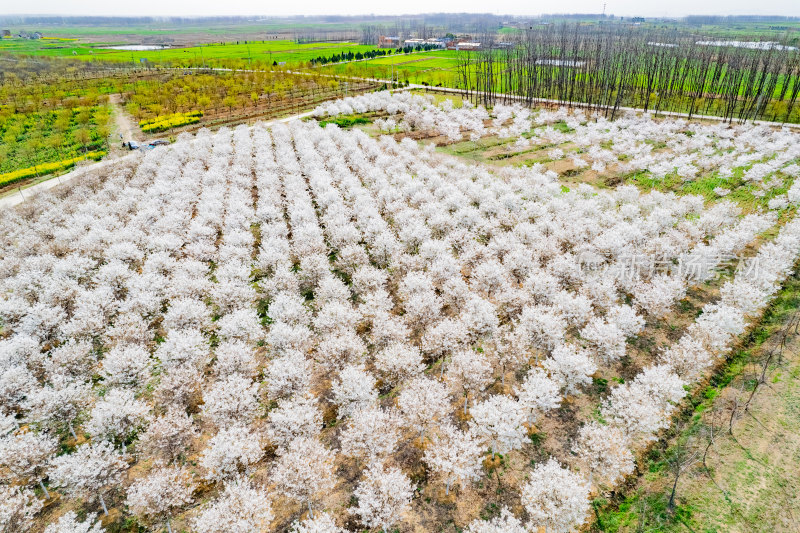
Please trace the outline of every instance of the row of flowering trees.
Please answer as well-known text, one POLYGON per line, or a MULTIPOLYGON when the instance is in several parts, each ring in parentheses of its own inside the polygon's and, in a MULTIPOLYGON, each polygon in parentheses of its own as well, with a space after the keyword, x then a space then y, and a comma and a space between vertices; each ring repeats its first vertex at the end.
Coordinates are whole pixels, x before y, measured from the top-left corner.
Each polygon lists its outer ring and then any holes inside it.
POLYGON ((700 123, 683 120, 652 120, 650 115, 627 113, 611 121, 596 113, 572 112, 566 109, 532 111, 518 104, 509 105, 497 104, 489 112, 481 106, 475 107, 465 101, 463 107, 455 107, 450 99, 437 104, 432 97, 404 92, 391 93, 383 91, 323 103, 315 109, 315 116, 320 117, 357 113, 387 114, 386 118, 377 118, 375 122, 383 132, 424 132, 445 137, 450 143, 466 139, 476 140, 488 135, 515 140, 506 145, 510 155, 539 150, 546 161, 561 162, 562 172, 581 172, 590 170, 605 176, 634 175, 659 183, 671 178, 680 183, 697 181, 703 178, 713 178, 718 184, 713 191, 720 197, 728 195, 735 186, 746 186, 748 196, 767 199, 770 209, 781 209, 796 202, 785 195, 787 184, 800 175, 800 145, 795 131, 748 124, 700 123))
MULTIPOLYGON (((486 461, 502 454, 507 461, 539 459, 513 487, 515 496, 491 524, 476 518, 469 531, 573 530, 586 520, 590 494, 633 472, 635 452, 667 424, 676 403, 770 299, 800 250, 800 224, 786 222, 775 239, 758 248, 759 274, 738 273, 676 343, 650 355, 627 341, 667 321, 690 286, 709 281, 725 257, 742 252, 778 220, 773 214, 746 213, 726 200, 707 207, 699 197, 652 192, 644 195, 631 185, 603 191, 585 185, 566 192, 552 174, 535 168, 491 170, 439 155, 409 140, 374 139, 361 132, 297 122, 286 125, 203 132, 120 165, 113 171, 2 213, 0 275, 0 430, 0 464, 5 471, 0 519, 5 531, 28 531, 54 489, 98 514, 116 506, 149 526, 171 529, 174 516, 194 532, 335 531, 359 526, 387 531, 404 521, 423 524, 424 494, 477 491, 486 461), (543 428, 558 438, 545 442, 544 457, 537 456, 528 435, 543 428), (603 394, 591 383, 621 375, 633 377, 603 394)), ((73 512, 53 521, 43 513, 49 531, 101 531, 93 513, 81 522, 73 512)), ((505 128, 516 121, 512 113, 494 118, 505 128)))

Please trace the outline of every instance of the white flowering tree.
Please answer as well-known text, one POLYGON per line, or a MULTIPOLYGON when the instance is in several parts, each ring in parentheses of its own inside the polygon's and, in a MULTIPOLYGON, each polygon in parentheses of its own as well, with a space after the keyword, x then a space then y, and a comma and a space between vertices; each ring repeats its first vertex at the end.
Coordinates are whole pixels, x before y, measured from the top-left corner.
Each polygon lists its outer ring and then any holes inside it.
POLYGON ((524 407, 517 400, 505 395, 494 395, 472 407, 470 411, 472 418, 469 423, 472 432, 490 447, 493 458, 495 453, 504 454, 511 450, 520 448, 526 440, 526 430, 524 426, 526 418, 524 407))
POLYGON ((152 363, 150 354, 145 347, 135 344, 130 345, 119 345, 114 347, 107 353, 102 362, 101 374, 107 384, 115 386, 123 386, 140 388, 145 385, 150 376, 152 363))
POLYGON ((207 445, 201 454, 198 464, 206 470, 205 478, 214 481, 224 480, 249 471, 250 466, 258 462, 265 452, 259 437, 246 426, 234 425, 220 431, 209 440, 207 445))
POLYGON ((407 382, 397 397, 397 404, 409 425, 419 430, 420 438, 424 437, 425 431, 447 414, 450 409, 450 404, 448 392, 446 386, 440 382, 423 376, 419 376, 407 382))
POLYGON ((405 344, 395 343, 387 347, 375 355, 375 365, 386 383, 395 386, 406 379, 420 374, 424 369, 422 362, 422 356, 418 348, 405 344))
POLYGON ((393 452, 397 445, 401 420, 397 413, 376 407, 359 410, 351 416, 340 438, 342 453, 365 460, 384 457, 393 452))
POLYGON ((130 438, 132 434, 146 427, 151 418, 151 409, 147 404, 136 398, 132 390, 118 388, 113 388, 101 399, 97 401, 86 424, 86 430, 95 438, 103 438, 123 442, 130 438))
POLYGON ((464 531, 467 533, 527 533, 531 530, 506 507, 502 507, 499 515, 489 520, 476 519, 471 522, 464 531))
POLYGON ((136 450, 143 455, 172 462, 182 453, 186 450, 191 441, 198 433, 192 422, 192 418, 181 410, 173 407, 167 410, 165 414, 154 419, 139 439, 136 450))
POLYGON ((100 523, 96 519, 96 514, 92 513, 88 514, 84 521, 79 521, 76 511, 69 511, 60 517, 56 522, 48 524, 43 532, 48 533, 103 533, 105 530, 100 523))
POLYGON ((550 372, 552 379, 568 394, 575 394, 579 392, 579 387, 592 383, 591 375, 596 372, 597 366, 586 350, 581 349, 569 344, 561 344, 554 349, 550 357, 543 362, 544 368, 550 372))
POLYGON ((171 533, 170 516, 175 510, 192 503, 195 486, 188 472, 175 466, 158 468, 151 472, 145 477, 137 480, 128 488, 127 493, 126 505, 134 514, 152 522, 164 522, 171 533))
POLYGON ((20 533, 28 531, 32 528, 36 514, 42 509, 43 505, 41 501, 37 498, 31 489, 21 488, 3 484, 0 488, 0 530, 16 533, 20 533))
POLYGON ((378 461, 369 466, 365 472, 365 477, 355 489, 354 494, 358 501, 357 506, 350 511, 358 515, 362 523, 370 528, 380 527, 384 533, 389 532, 389 527, 400 521, 409 508, 413 494, 414 489, 408 477, 396 468, 387 468, 378 461))
POLYGON ((250 422, 258 409, 257 392, 257 385, 249 378, 239 375, 230 375, 218 381, 203 395, 203 404, 202 411, 203 415, 216 425, 221 426, 235 422, 246 424, 250 422))
POLYGON ((317 399, 309 393, 301 396, 296 396, 279 402, 278 407, 270 411, 267 429, 267 436, 274 445, 281 447, 285 447, 293 440, 298 437, 315 438, 322 428, 322 414, 317 405, 317 399))
POLYGON ((545 372, 538 368, 532 368, 523 382, 515 391, 520 405, 526 412, 529 423, 535 423, 538 414, 545 413, 553 409, 558 408, 562 400, 559 389, 558 383, 548 377, 545 372))
POLYGON ((193 529, 199 533, 260 533, 269 531, 269 524, 274 518, 268 493, 261 487, 244 477, 235 477, 225 482, 224 489, 219 496, 205 505, 192 523, 193 529))
POLYGON ((625 434, 618 428, 600 425, 595 422, 591 422, 580 429, 573 450, 582 466, 586 468, 590 475, 589 482, 597 481, 612 486, 616 483, 618 479, 633 472, 635 464, 630 448, 631 443, 625 434))
POLYGON ((127 457, 122 453, 114 449, 113 445, 105 440, 79 446, 75 452, 71 454, 59 456, 52 460, 53 467, 50 473, 50 478, 55 486, 62 488, 67 494, 81 497, 98 498, 105 514, 109 515, 103 495, 103 491, 110 486, 119 484, 124 473, 128 469, 127 457))
POLYGON ((362 365, 347 365, 340 371, 337 379, 333 381, 331 389, 334 403, 338 406, 338 418, 345 418, 360 410, 365 409, 377 403, 378 393, 375 388, 376 380, 362 365))
POLYGON ((614 362, 622 358, 625 354, 626 349, 625 340, 625 333, 615 323, 606 321, 598 317, 588 323, 580 332, 581 337, 592 343, 599 358, 608 363, 614 362))
POLYGON ((309 517, 302 521, 297 521, 291 525, 290 533, 345 533, 344 529, 337 526, 335 520, 330 514, 323 512, 318 512, 315 517, 309 517))
POLYGON ((589 484, 581 477, 558 464, 554 459, 550 458, 547 462, 537 464, 531 472, 528 481, 523 485, 521 493, 522 502, 529 515, 530 524, 536 527, 543 527, 556 533, 566 533, 575 529, 586 521, 589 508, 589 484))
POLYGON ((601 409, 602 414, 609 424, 618 428, 634 441, 649 441, 655 439, 656 432, 669 426, 669 417, 676 403, 686 395, 685 384, 667 365, 658 365, 644 369, 634 381, 615 387, 601 409))
POLYGON ((300 437, 291 442, 285 451, 282 451, 275 463, 271 473, 272 482, 276 485, 278 491, 291 498, 307 504, 310 516, 314 516, 312 503, 319 495, 332 488, 335 484, 333 466, 335 454, 316 439, 304 438, 300 437))
POLYGON ((479 439, 469 432, 462 431, 450 424, 443 424, 432 436, 432 441, 426 448, 423 456, 423 460, 431 471, 444 477, 447 495, 454 481, 460 485, 479 478, 480 474, 482 457, 484 449, 479 439))
POLYGON ((486 357, 470 349, 463 349, 454 353, 445 373, 445 380, 451 388, 463 394, 464 400, 464 415, 467 412, 469 392, 476 393, 482 390, 489 382, 491 378, 491 365, 486 357))
POLYGON ((57 430, 68 429, 73 438, 77 440, 74 428, 75 422, 92 401, 91 387, 88 383, 59 374, 55 374, 51 378, 50 383, 32 392, 27 400, 28 414, 29 420, 36 423, 41 427, 57 430))
POLYGON ((693 380, 712 364, 713 360, 713 356, 711 352, 704 347, 703 343, 689 335, 684 335, 679 341, 670 346, 661 353, 660 358, 661 362, 670 367, 680 377, 689 381, 693 380))
POLYGON ((268 396, 276 399, 304 393, 309 386, 311 367, 310 362, 301 351, 290 350, 270 362, 266 373, 265 380, 268 396))
POLYGON ((38 434, 28 431, 21 431, 16 433, 0 438, 0 465, 5 466, 18 481, 25 485, 38 483, 49 500, 49 493, 43 482, 50 459, 55 455, 59 443, 52 437, 46 434, 38 434))

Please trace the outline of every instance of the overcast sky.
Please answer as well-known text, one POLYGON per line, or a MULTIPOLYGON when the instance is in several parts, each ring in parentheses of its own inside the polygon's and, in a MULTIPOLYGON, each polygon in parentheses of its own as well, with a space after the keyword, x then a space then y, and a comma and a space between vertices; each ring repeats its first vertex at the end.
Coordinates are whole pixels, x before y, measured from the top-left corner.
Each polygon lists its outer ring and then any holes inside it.
MULTIPOLYGON (((0 14, 35 14, 137 16, 149 15, 156 16, 264 15, 269 16, 338 14, 343 15, 372 14, 405 14, 434 12, 469 12, 522 15, 534 15, 544 13, 600 13, 603 8, 603 0, 562 0, 557 2, 536 0, 440 0, 436 1, 424 0, 381 1, 369 0, 298 0, 283 2, 272 0, 237 0, 233 1, 203 0, 0 0, 0 14)), ((747 14, 800 16, 800 0, 607 0, 606 12, 620 16, 680 16, 690 14, 711 14, 728 15, 747 14)))

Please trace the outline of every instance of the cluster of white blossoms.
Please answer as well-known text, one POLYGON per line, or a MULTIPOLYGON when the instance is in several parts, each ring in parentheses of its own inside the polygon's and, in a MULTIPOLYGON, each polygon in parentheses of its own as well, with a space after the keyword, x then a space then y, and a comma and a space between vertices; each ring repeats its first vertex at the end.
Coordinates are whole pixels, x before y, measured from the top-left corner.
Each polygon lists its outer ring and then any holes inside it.
MULTIPOLYGON (((623 113, 612 122, 598 113, 561 109, 533 112, 519 104, 495 105, 489 112, 481 106, 474 107, 467 101, 457 108, 449 98, 437 105, 432 96, 382 90, 323 104, 315 108, 314 117, 371 112, 389 114, 387 118, 376 119, 376 125, 384 132, 420 131, 446 136, 452 143, 467 138, 474 140, 486 135, 516 139, 507 149, 515 151, 556 146, 546 152, 547 159, 571 162, 565 170, 590 169, 602 174, 627 174, 647 171, 649 179, 662 180, 669 175, 691 182, 703 176, 715 177, 722 184, 735 180, 749 186, 753 196, 770 196, 769 208, 778 210, 800 202, 800 185, 785 193, 787 180, 800 176, 800 137, 796 131, 749 124, 701 123, 678 119, 653 120, 648 113, 623 113)), ((722 197, 731 190, 721 185, 714 189, 722 197)))
MULTIPOLYGON (((537 465, 518 488, 526 514, 517 518, 506 509, 490 523, 474 522, 469 531, 573 530, 588 518, 590 492, 632 472, 634 453, 666 425, 687 384, 706 371, 774 295, 800 252, 800 222, 783 222, 777 237, 758 246, 753 268, 739 270, 676 343, 648 359, 627 341, 670 315, 691 286, 711 279, 726 257, 756 247, 759 235, 779 222, 770 214, 746 214, 726 200, 707 207, 700 197, 639 191, 631 186, 602 190, 583 185, 567 191, 552 173, 529 168, 492 170, 439 154, 408 139, 401 142, 309 122, 288 125, 240 127, 183 138, 171 146, 119 164, 115 171, 39 196, 17 209, 0 212, 0 321, 0 465, 7 473, 0 484, 0 530, 27 530, 43 506, 30 487, 53 490, 104 513, 110 504, 158 528, 177 516, 187 528, 201 532, 290 530, 335 532, 351 521, 367 528, 393 528, 421 506, 420 490, 474 490, 487 456, 524 452, 537 425, 558 425, 574 415, 559 412, 565 397, 598 408, 607 424, 575 418, 576 440, 551 450, 551 460, 537 465), (636 376, 602 394, 590 387, 595 377, 636 376), (411 468, 428 472, 421 486, 411 481, 411 468)), ((50 525, 57 530, 101 531, 91 514, 80 524, 73 513, 50 525)), ((496 128, 513 128, 520 110, 496 107, 496 128)), ((370 100, 329 105, 369 111, 370 100)))

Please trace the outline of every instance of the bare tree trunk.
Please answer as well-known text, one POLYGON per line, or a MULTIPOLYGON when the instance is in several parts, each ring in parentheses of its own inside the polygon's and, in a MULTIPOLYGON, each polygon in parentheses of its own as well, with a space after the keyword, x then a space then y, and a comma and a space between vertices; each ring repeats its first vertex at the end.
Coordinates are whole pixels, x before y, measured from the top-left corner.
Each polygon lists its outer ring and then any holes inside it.
POLYGON ((676 493, 677 485, 680 474, 680 468, 675 473, 674 481, 671 493, 668 504, 668 508, 671 510, 674 509, 674 501, 676 493))
POLYGON ((47 499, 51 498, 50 497, 49 493, 42 480, 40 478, 38 482, 45 495, 45 498, 47 499))

